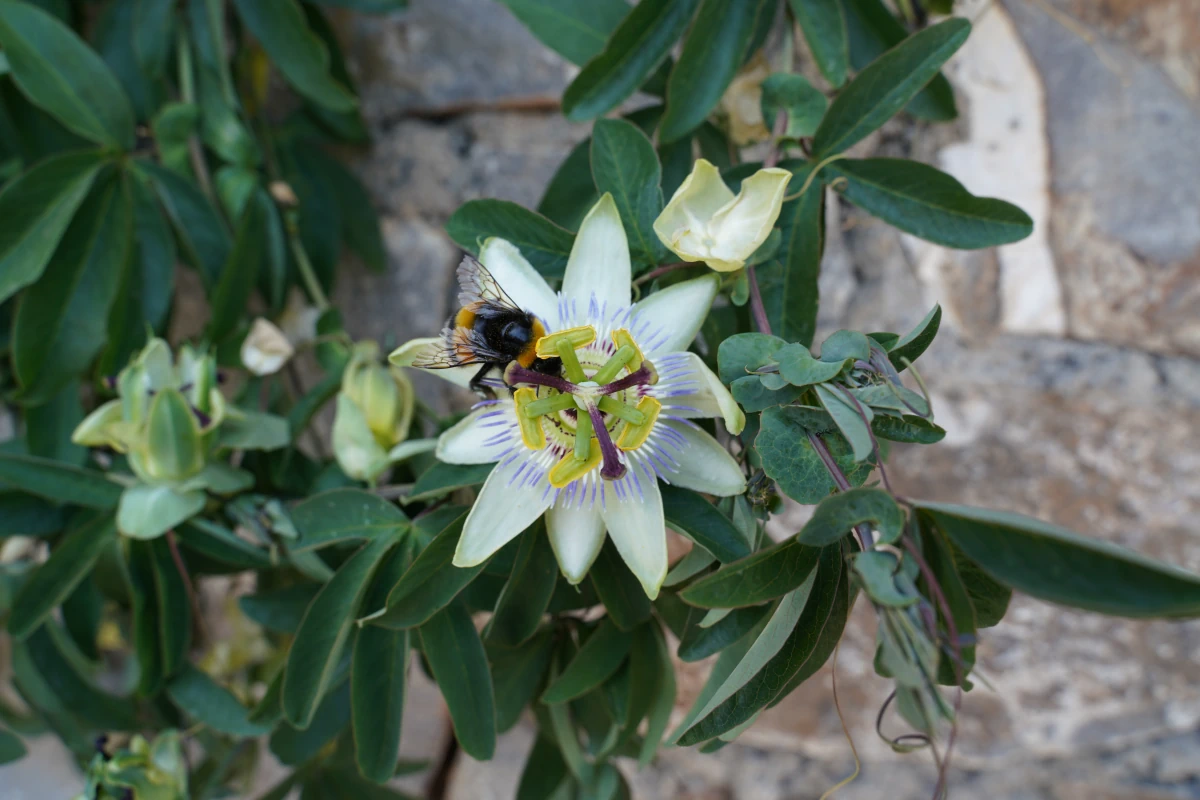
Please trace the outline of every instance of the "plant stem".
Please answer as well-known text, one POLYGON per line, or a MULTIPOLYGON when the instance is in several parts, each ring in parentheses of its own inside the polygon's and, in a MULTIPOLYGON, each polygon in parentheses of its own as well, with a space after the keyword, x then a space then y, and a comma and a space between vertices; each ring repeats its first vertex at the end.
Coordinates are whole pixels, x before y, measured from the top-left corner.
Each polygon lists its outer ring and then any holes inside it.
POLYGON ((751 310, 757 327, 760 333, 770 335, 772 331, 758 283, 754 266, 750 266, 745 269, 749 287, 751 310))
POLYGON ((308 292, 312 298, 314 304, 319 311, 323 312, 330 307, 330 303, 315 273, 314 269, 300 240, 293 221, 289 220, 286 226, 288 239, 294 255, 298 269, 308 292))
POLYGON ((633 285, 637 286, 648 282, 656 278, 669 273, 675 271, 689 267, 696 266, 696 262, 686 262, 680 261, 658 267, 640 276, 633 281, 633 285))
MULTIPOLYGON (((811 445, 821 459, 828 472, 835 483, 839 491, 845 492, 851 488, 849 482, 824 443, 819 436, 811 432, 806 432, 811 445)), ((873 536, 868 525, 862 524, 855 527, 864 551, 871 549, 874 545, 873 536)))

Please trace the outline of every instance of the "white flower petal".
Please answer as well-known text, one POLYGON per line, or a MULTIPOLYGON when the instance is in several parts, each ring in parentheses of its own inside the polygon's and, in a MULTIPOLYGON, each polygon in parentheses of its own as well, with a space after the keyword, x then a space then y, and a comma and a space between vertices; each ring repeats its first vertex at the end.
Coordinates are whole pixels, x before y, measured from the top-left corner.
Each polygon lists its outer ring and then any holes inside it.
POLYGON ((720 281, 719 276, 714 274, 672 285, 643 299, 633 306, 632 316, 634 327, 641 320, 645 320, 648 330, 663 330, 667 332, 667 338, 644 354, 652 358, 657 354, 685 350, 692 342, 703 323, 718 292, 720 281))
POLYGON ((592 508, 590 502, 579 508, 577 503, 568 508, 566 502, 561 501, 547 511, 546 520, 550 542, 562 572, 570 584, 575 585, 583 580, 604 544, 605 527, 599 509, 592 508))
POLYGON ((515 446, 521 446, 512 400, 502 400, 498 403, 485 406, 475 410, 439 437, 436 449, 436 457, 442 462, 455 464, 480 464, 500 461, 515 446))
POLYGON ((688 352, 671 354, 671 360, 682 359, 687 362, 687 371, 677 370, 670 379, 662 382, 654 387, 654 394, 663 401, 665 411, 676 416, 688 418, 722 418, 730 434, 740 434, 745 425, 745 415, 729 391, 698 355, 688 352), (686 385, 687 393, 676 395, 670 395, 672 386, 686 385))
POLYGON ((664 479, 673 485, 681 486, 698 492, 720 496, 731 496, 743 493, 746 488, 746 480, 738 463, 712 436, 691 424, 667 420, 659 423, 682 435, 686 442, 674 471, 663 475, 664 479))
POLYGON ((491 472, 467 518, 453 560, 455 566, 468 567, 480 564, 532 524, 549 506, 554 494, 549 488, 546 471, 535 464, 531 454, 523 454, 507 464, 500 464, 491 472), (528 480, 531 471, 536 480, 528 480))
POLYGON ((520 308, 531 311, 547 324, 552 320, 557 308, 557 296, 546 282, 511 242, 498 237, 492 237, 484 241, 479 254, 479 259, 509 296, 520 308))
MULTIPOLYGON (((424 349, 441 341, 440 337, 425 337, 411 340, 400 346, 389 355, 389 362, 395 366, 412 368, 413 361, 424 349)), ((421 369, 420 371, 436 376, 462 388, 468 388, 471 380, 479 370, 478 364, 458 367, 453 367, 442 369, 421 369)))
POLYGON ((633 481, 628 475, 619 482, 624 486, 622 496, 617 493, 615 484, 607 484, 605 498, 601 511, 608 533, 622 558, 639 581, 650 599, 656 598, 667 573, 667 551, 664 518, 661 495, 656 481, 643 479, 640 493, 634 486, 633 481))
POLYGON ((776 168, 766 168, 759 171, 744 180, 735 202, 716 212, 708 227, 715 243, 712 254, 716 259, 742 264, 766 240, 780 213, 784 197, 792 174, 787 170, 776 168))
POLYGON ((593 295, 602 307, 606 304, 609 310, 628 306, 630 302, 631 264, 627 239, 615 202, 610 193, 605 193, 582 221, 567 264, 562 285, 562 295, 581 304, 588 303, 593 295))
POLYGON ((270 375, 280 370, 294 354, 294 347, 281 330, 265 318, 260 317, 255 319, 249 332, 243 341, 240 351, 241 360, 246 368, 255 375, 260 376, 270 375))

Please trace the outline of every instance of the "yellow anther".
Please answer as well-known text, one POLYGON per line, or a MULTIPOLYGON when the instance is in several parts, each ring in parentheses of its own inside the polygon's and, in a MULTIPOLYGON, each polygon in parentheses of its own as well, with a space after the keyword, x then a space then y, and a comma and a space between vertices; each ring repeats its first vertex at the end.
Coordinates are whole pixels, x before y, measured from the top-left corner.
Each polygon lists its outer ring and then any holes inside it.
POLYGON ((626 329, 622 328, 612 331, 611 337, 615 345, 618 349, 628 346, 633 348, 635 354, 625 365, 629 373, 633 373, 639 369, 645 357, 634 340, 632 334, 626 329))
POLYGON ((593 342, 596 337, 596 329, 590 325, 586 325, 555 332, 539 338, 535 346, 536 354, 539 358, 550 358, 559 356, 559 343, 566 341, 572 349, 577 349, 593 342))
POLYGON ((564 488, 574 481, 582 477, 600 465, 603 457, 598 440, 594 438, 589 443, 587 460, 583 462, 576 460, 574 453, 568 453, 549 472, 549 483, 556 488, 564 488))
POLYGON ((545 432, 541 421, 536 415, 530 416, 527 412, 530 405, 538 398, 535 390, 527 387, 523 387, 516 390, 514 394, 514 401, 517 411, 516 415, 522 440, 526 447, 532 450, 542 449, 546 445, 545 432))
POLYGON ((619 449, 626 451, 631 451, 641 446, 649 436, 661 411, 662 405, 658 400, 647 395, 639 402, 637 408, 644 416, 644 420, 639 426, 626 422, 616 442, 619 449))

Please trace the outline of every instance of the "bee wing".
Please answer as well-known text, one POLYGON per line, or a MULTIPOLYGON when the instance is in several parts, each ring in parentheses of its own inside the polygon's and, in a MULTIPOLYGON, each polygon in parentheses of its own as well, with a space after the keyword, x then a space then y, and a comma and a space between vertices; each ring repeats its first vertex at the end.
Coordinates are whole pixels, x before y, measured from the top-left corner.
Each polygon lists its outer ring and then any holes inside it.
POLYGON ((414 356, 412 366, 425 369, 439 369, 476 364, 506 362, 507 358, 490 347, 482 335, 472 329, 448 327, 444 328, 438 341, 430 344, 414 356))
POLYGON ((457 278, 460 286, 459 301, 460 306, 467 308, 480 304, 500 305, 515 310, 521 310, 514 301, 510 298, 483 264, 470 255, 465 255, 457 269, 457 278))

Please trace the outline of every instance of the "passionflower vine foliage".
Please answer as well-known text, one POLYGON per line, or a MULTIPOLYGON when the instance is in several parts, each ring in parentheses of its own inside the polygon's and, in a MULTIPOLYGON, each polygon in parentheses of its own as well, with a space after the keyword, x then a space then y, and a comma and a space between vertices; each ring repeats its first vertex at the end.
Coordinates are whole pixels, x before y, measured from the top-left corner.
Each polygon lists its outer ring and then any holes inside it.
MULTIPOLYGON (((438 440, 438 460, 458 464, 496 463, 468 517, 453 562, 458 567, 480 564, 545 513, 548 533, 561 570, 571 583, 583 581, 607 534, 650 598, 657 596, 668 568, 659 480, 721 497, 744 492, 745 478, 740 466, 715 439, 692 422, 697 418, 722 418, 731 433, 740 433, 745 419, 728 391, 697 355, 687 352, 718 291, 715 275, 675 284, 635 304, 631 303, 631 262, 626 234, 611 195, 605 194, 584 219, 569 258, 560 293, 555 293, 510 242, 494 238, 484 243, 479 258, 517 304, 535 313, 548 333, 538 344, 538 356, 562 358, 562 376, 544 375, 511 363, 503 378, 514 391, 482 403, 438 440)), ((429 342, 419 341, 405 344, 392 355, 393 363, 408 365, 429 342)), ((475 370, 431 371, 460 383, 475 370)))

